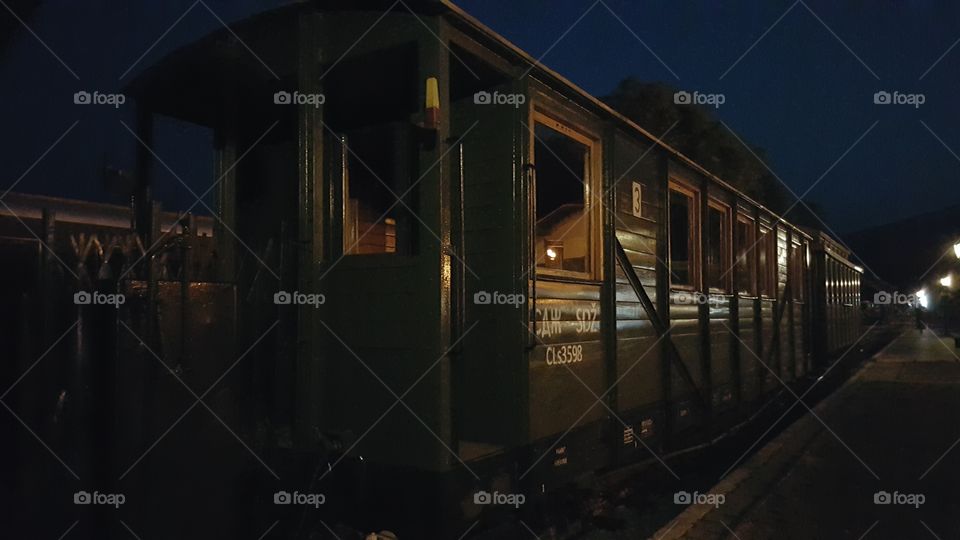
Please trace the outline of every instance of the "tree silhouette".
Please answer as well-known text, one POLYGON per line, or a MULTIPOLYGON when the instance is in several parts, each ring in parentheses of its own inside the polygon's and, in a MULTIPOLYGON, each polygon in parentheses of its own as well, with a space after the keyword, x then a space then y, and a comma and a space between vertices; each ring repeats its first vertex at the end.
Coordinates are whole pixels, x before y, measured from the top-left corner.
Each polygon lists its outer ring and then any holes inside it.
POLYGON ((645 83, 631 77, 621 81, 611 94, 602 99, 609 105, 658 137, 669 129, 663 140, 745 194, 776 212, 783 213, 791 209, 787 218, 797 224, 820 227, 820 222, 812 213, 819 213, 815 205, 806 203, 812 209, 796 203, 796 199, 763 163, 770 163, 763 148, 752 146, 748 149, 715 117, 709 108, 691 104, 678 105, 673 101, 676 88, 660 83, 645 83))

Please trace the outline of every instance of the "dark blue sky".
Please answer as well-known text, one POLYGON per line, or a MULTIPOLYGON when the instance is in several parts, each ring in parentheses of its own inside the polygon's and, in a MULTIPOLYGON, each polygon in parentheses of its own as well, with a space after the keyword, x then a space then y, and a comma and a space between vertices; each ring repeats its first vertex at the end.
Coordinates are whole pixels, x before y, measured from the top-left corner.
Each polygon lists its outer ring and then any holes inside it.
MULTIPOLYGON (((605 4, 591 1, 463 0, 459 5, 510 40, 595 95, 607 94, 624 76, 669 83, 685 90, 725 94, 726 102, 716 114, 747 141, 768 150, 770 167, 799 195, 818 182, 806 197, 824 208, 823 219, 838 232, 854 230, 960 201, 959 162, 936 138, 960 154, 960 98, 960 45, 931 67, 960 37, 960 2, 816 1, 697 2, 604 0, 605 4), (874 105, 872 96, 879 90, 925 94, 922 107, 874 105), (876 126, 851 148, 876 121, 876 126)), ((68 70, 19 24, 0 64, 0 110, 5 150, 0 156, 5 190, 77 119, 81 122, 17 186, 15 190, 88 197, 100 187, 99 168, 103 162, 128 167, 136 145, 119 121, 131 122, 129 107, 114 112, 73 106, 72 93, 80 89, 114 90, 124 83, 118 79, 194 2, 189 0, 129 4, 103 0, 87 2, 44 2, 27 23, 63 61, 68 70)), ((221 26, 203 5, 197 5, 144 57, 131 74, 179 46, 221 26)), ((208 5, 223 21, 234 21, 283 2, 209 0, 208 5)), ((208 185, 207 164, 199 165, 161 145, 159 153, 190 185, 208 185)), ((161 196, 178 197, 186 192, 170 177, 161 182, 161 196)), ((199 144, 209 143, 188 129, 178 137, 199 144)))

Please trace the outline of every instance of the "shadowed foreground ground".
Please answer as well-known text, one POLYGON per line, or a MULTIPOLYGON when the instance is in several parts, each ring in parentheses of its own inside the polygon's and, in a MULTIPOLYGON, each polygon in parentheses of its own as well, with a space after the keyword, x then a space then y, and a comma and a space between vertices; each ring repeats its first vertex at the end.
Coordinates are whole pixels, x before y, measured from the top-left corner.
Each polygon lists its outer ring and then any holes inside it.
POLYGON ((659 538, 819 539, 956 538, 960 533, 960 492, 956 481, 960 473, 960 363, 952 339, 937 338, 928 330, 922 334, 913 329, 896 339, 861 370, 848 384, 792 425, 709 491, 726 495, 720 508, 691 506, 652 536, 659 538))

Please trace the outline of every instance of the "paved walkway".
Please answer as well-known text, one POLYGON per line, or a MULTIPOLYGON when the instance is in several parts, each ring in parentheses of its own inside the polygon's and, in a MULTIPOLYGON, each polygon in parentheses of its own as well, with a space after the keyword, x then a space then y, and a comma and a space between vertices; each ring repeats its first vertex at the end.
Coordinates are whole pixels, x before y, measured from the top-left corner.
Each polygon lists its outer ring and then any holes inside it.
POLYGON ((693 505, 657 532, 653 538, 734 539, 943 539, 960 537, 960 424, 960 354, 951 339, 939 339, 929 329, 922 333, 912 328, 896 339, 846 384, 714 486, 709 493, 725 495, 720 507, 693 505))
POLYGON ((922 333, 914 329, 906 332, 897 338, 874 358, 879 362, 898 362, 902 363, 923 362, 960 362, 960 350, 955 349, 953 337, 944 337, 936 335, 931 329, 925 329, 922 333))

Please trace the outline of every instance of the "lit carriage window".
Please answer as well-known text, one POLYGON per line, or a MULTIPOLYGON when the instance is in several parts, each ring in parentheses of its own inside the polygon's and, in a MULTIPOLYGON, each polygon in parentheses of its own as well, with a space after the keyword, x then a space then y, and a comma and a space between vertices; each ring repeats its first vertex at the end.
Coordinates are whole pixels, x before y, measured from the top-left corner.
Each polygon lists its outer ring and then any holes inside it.
POLYGON ((589 140, 569 131, 563 133, 553 127, 562 128, 554 122, 546 120, 536 122, 534 130, 534 162, 536 169, 536 248, 537 266, 549 270, 589 274, 591 266, 590 254, 592 241, 590 237, 591 223, 588 200, 591 178, 591 144, 589 140))
MULTIPOLYGON (((410 160, 404 151, 404 137, 400 132, 401 126, 380 126, 372 129, 358 130, 347 135, 348 157, 347 176, 344 186, 344 253, 349 255, 383 253, 398 253, 398 237, 407 237, 410 220, 409 209, 397 200, 405 190, 408 180, 402 171, 409 167, 410 160)), ((412 199, 407 198, 404 202, 409 206, 412 199)))
POLYGON ((411 255, 417 254, 418 192, 414 183, 418 175, 418 156, 412 120, 420 110, 419 92, 423 83, 419 78, 418 49, 415 42, 373 51, 353 54, 331 63, 324 81, 325 104, 323 110, 324 140, 335 140, 334 133, 345 138, 346 148, 331 148, 331 154, 338 157, 330 163, 339 163, 340 155, 345 158, 345 167, 330 168, 338 182, 342 172, 342 228, 343 254, 348 255, 386 254, 411 255))
POLYGON ((711 202, 708 211, 708 220, 706 233, 707 237, 707 251, 706 258, 708 277, 708 284, 710 288, 724 292, 728 291, 728 286, 730 270, 729 251, 729 209, 721 204, 711 202))
POLYGON ((755 224, 753 220, 740 216, 737 221, 736 229, 737 269, 736 273, 737 289, 740 294, 753 297, 756 293, 756 257, 757 249, 755 235, 755 224))
POLYGON ((697 230, 697 214, 696 193, 678 186, 671 186, 669 198, 670 226, 670 268, 672 285, 677 286, 691 287, 696 284, 697 272, 697 252, 696 248, 697 230))

